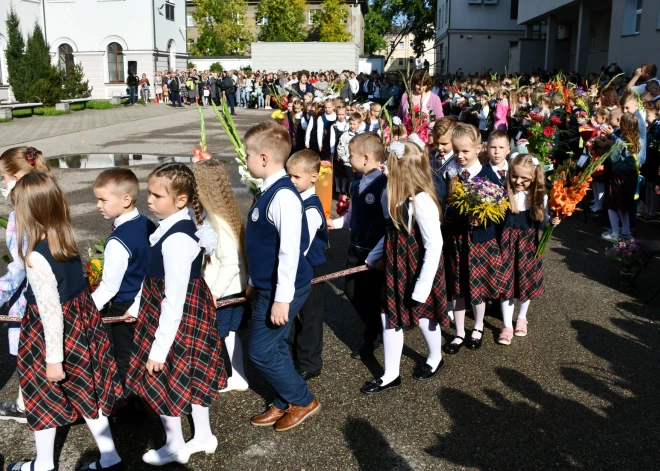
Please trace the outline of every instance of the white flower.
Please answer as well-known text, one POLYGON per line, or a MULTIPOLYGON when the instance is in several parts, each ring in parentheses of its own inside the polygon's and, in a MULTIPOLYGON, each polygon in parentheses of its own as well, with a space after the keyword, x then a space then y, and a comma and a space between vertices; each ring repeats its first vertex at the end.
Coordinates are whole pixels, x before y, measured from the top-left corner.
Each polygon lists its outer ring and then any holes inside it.
POLYGON ((408 138, 409 141, 419 146, 421 150, 424 150, 426 146, 422 139, 421 139, 417 133, 412 133, 408 138))
POLYGON ((405 146, 402 142, 398 141, 396 141, 391 144, 390 143, 389 150, 390 152, 394 152, 396 154, 397 158, 397 159, 401 159, 404 155, 405 151, 405 146))
POLYGON ((205 250, 205 255, 210 256, 217 249, 218 243, 218 235, 206 219, 202 225, 195 234, 199 238, 198 245, 205 250))

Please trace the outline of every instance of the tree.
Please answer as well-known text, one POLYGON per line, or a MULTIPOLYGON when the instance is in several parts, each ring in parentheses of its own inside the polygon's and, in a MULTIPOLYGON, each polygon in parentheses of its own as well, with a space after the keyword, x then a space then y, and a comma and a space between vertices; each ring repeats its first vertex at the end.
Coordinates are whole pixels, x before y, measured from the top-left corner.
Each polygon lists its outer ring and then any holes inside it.
POLYGON ((269 42, 298 42, 306 40, 305 23, 305 0, 261 0, 257 7, 256 20, 265 19, 264 23, 261 27, 259 35, 259 40, 269 42))
POLYGON ((25 46, 25 42, 22 34, 20 30, 20 21, 15 11, 12 7, 6 20, 6 27, 8 38, 7 47, 5 52, 8 72, 8 81, 12 88, 13 93, 17 101, 25 103, 30 83, 26 71, 24 58, 25 46))
POLYGON ((193 16, 199 32, 199 36, 192 47, 191 52, 196 55, 242 55, 248 50, 253 39, 253 35, 247 25, 243 24, 247 20, 246 15, 248 7, 246 0, 219 1, 215 0, 195 0, 196 10, 193 16))
POLYGON ((73 67, 69 67, 66 72, 66 75, 63 87, 63 97, 70 98, 81 98, 90 97, 92 89, 89 86, 89 82, 84 79, 84 74, 83 67, 79 64, 75 64, 73 67))
POLYGON ((346 30, 346 26, 349 14, 349 10, 346 4, 340 0, 323 0, 321 10, 314 18, 314 26, 318 32, 318 40, 321 42, 348 42, 352 40, 352 34, 346 30))
POLYGON ((24 65, 31 78, 26 99, 29 101, 36 99, 40 100, 45 105, 51 105, 59 102, 63 92, 63 86, 65 71, 60 70, 51 64, 49 49, 39 24, 35 23, 33 31, 28 37, 24 61, 24 65))

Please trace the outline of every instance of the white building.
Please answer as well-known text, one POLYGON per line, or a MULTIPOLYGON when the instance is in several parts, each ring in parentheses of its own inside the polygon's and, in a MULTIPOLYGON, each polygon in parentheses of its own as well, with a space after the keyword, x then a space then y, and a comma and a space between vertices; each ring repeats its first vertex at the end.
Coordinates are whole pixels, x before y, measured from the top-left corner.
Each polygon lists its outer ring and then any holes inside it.
MULTIPOLYGON (((72 61, 83 66, 85 76, 93 88, 92 97, 101 99, 125 93, 125 81, 130 70, 138 74, 146 73, 152 84, 155 71, 187 68, 186 0, 10 0, 20 19, 25 38, 32 30, 36 21, 41 25, 49 45, 53 64, 62 64, 72 61)), ((7 82, 7 69, 4 49, 7 43, 6 18, 9 12, 10 2, 3 0, 0 4, 0 100, 9 97, 10 92, 7 82)))
POLYGON ((644 62, 657 62, 660 55, 660 1, 656 0, 520 0, 518 22, 526 27, 525 37, 512 45, 510 53, 510 71, 522 72, 534 69, 576 71, 582 74, 589 72, 599 73, 601 67, 616 62, 629 75, 644 62))
MULTIPOLYGON (((518 0, 438 0, 436 15, 436 59, 435 70, 441 73, 456 73, 459 68, 465 73, 484 73, 490 69, 494 72, 503 73, 508 64, 509 42, 518 40, 524 33, 524 28, 517 23, 518 0)), ((529 0, 520 0, 521 5, 529 0)))

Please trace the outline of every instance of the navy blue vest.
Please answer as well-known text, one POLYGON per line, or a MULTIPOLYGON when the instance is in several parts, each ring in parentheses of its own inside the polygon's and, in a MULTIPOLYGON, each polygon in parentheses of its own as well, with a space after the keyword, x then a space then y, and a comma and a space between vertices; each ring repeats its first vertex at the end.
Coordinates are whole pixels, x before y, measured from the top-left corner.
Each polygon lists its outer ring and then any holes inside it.
POLYGON ((387 223, 381 204, 381 196, 383 191, 386 191, 387 181, 387 177, 382 174, 374 180, 358 195, 359 184, 360 180, 354 180, 350 189, 352 211, 350 224, 351 234, 350 244, 356 250, 364 254, 370 252, 385 234, 387 223))
POLYGON ((303 254, 309 245, 309 234, 306 217, 302 205, 302 201, 297 190, 288 176, 284 176, 271 185, 252 206, 249 212, 246 228, 246 241, 248 265, 252 283, 255 288, 263 290, 275 290, 277 283, 277 274, 279 259, 280 236, 273 222, 268 219, 268 209, 277 191, 292 191, 301 202, 302 222, 301 231, 300 252, 295 284, 296 290, 310 284, 313 274, 312 268, 303 254))
POLYGON ((336 121, 333 125, 335 134, 335 142, 331 143, 334 148, 336 149, 341 137, 344 133, 348 131, 348 126, 343 130, 339 130, 336 125, 336 121))
MULTIPOLYGON (((59 262, 54 259, 48 245, 48 239, 46 238, 39 242, 35 247, 33 251, 42 255, 49 264, 54 274, 57 281, 60 300, 62 304, 75 298, 81 294, 87 287, 87 283, 83 271, 82 264, 79 254, 63 262, 59 262)), ((27 304, 37 304, 31 285, 28 282, 28 286, 25 292, 25 297, 27 304)))
MULTIPOLYGON (((155 245, 150 248, 148 264, 146 270, 146 276, 161 279, 165 279, 164 260, 163 262, 162 246, 165 240, 170 236, 176 233, 183 233, 189 236, 197 243, 199 238, 195 235, 197 228, 192 220, 181 220, 174 224, 159 240, 155 245)), ((202 264, 205 251, 201 250, 191 267, 190 280, 199 279, 201 275, 202 264)))
POLYGON ((452 155, 441 164, 437 157, 430 157, 430 163, 433 181, 438 201, 443 207, 446 202, 448 194, 448 183, 449 177, 443 175, 449 164, 454 160, 454 156, 452 155))
POLYGON ((327 117, 324 112, 321 116, 323 124, 323 140, 320 144, 324 148, 324 152, 329 154, 330 148, 329 150, 330 142, 330 130, 336 121, 336 119, 331 121, 327 117))
POLYGON ((316 234, 309 247, 306 257, 309 263, 313 268, 326 262, 325 250, 327 249, 328 243, 328 232, 326 220, 322 205, 318 196, 315 194, 303 201, 303 207, 306 214, 308 209, 313 208, 318 211, 323 222, 321 227, 317 230, 316 234))
POLYGON ((533 229, 538 230, 540 227, 540 222, 533 219, 531 214, 531 210, 527 210, 525 211, 521 211, 517 214, 512 213, 511 211, 507 211, 505 219, 503 223, 503 227, 508 228, 523 229, 521 230, 533 229))
POLYGON ((148 261, 150 248, 149 237, 155 230, 155 224, 143 215, 138 215, 137 217, 121 224, 114 230, 106 242, 106 246, 109 241, 114 240, 118 241, 129 254, 128 266, 125 273, 118 292, 111 302, 119 303, 133 302, 140 288, 145 275, 148 261))

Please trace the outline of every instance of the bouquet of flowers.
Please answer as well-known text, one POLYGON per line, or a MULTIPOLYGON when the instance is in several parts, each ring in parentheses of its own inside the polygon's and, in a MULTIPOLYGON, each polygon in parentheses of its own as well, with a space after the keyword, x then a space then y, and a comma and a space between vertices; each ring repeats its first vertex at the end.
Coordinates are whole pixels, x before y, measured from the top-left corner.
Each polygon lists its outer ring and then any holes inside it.
POLYGON ((635 239, 629 240, 618 240, 612 248, 607 249, 606 254, 610 259, 620 264, 624 270, 630 270, 634 268, 646 266, 651 259, 651 254, 643 245, 639 240, 635 239))
POLYGON ((539 159, 548 170, 552 170, 553 163, 551 157, 556 133, 558 132, 557 126, 561 124, 561 120, 558 116, 545 117, 541 114, 532 112, 528 114, 532 124, 527 128, 527 134, 529 143, 528 148, 530 153, 539 159))
POLYGON ((347 212, 350 206, 350 203, 351 199, 346 195, 342 194, 337 198, 336 211, 339 216, 344 216, 347 212))
POLYGON ((193 164, 202 160, 209 160, 212 158, 212 154, 207 151, 206 137, 205 128, 205 121, 204 117, 203 110, 198 104, 197 106, 200 117, 200 146, 195 148, 193 151, 193 159, 192 157, 193 164))
POLYGON ((276 86, 269 85, 268 88, 269 88, 271 97, 274 99, 281 111, 287 110, 288 106, 288 100, 287 96, 280 94, 276 86))
POLYGON ((421 110, 421 104, 414 105, 412 97, 413 97, 412 89, 410 85, 410 77, 407 77, 402 74, 404 84, 408 98, 409 106, 409 111, 403 122, 406 128, 408 135, 416 134, 426 143, 428 143, 429 127, 430 122, 435 121, 435 117, 421 110))
POLYGON ((506 190, 500 186, 486 179, 477 177, 467 182, 457 182, 455 192, 449 197, 449 204, 459 210, 461 214, 466 214, 481 221, 485 227, 488 221, 498 223, 504 220, 506 214, 506 210, 510 208, 506 190))
POLYGON ((324 160, 322 159, 317 181, 315 186, 318 197, 320 199, 324 212, 326 218, 329 218, 331 214, 332 204, 332 193, 333 181, 332 162, 324 160))
POLYGON ((93 290, 98 286, 102 278, 104 259, 104 250, 106 239, 102 238, 94 245, 88 249, 88 255, 90 259, 86 264, 85 269, 85 273, 90 289, 93 290))
POLYGON ((286 118, 286 114, 282 110, 278 109, 279 110, 275 110, 271 115, 271 118, 280 122, 280 123, 286 118))

